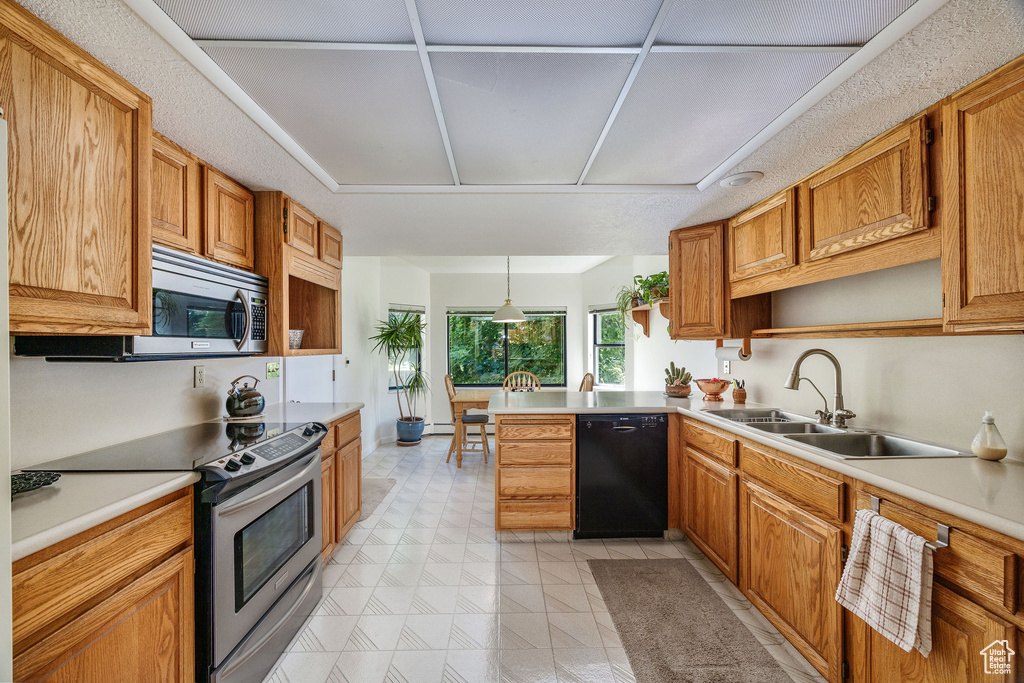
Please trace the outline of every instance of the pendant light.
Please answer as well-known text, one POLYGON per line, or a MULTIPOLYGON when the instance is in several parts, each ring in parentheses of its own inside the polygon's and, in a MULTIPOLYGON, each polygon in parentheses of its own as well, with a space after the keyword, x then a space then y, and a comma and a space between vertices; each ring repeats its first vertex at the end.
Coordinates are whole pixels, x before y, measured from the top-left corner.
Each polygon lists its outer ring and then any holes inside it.
POLYGON ((492 322, 501 323, 516 323, 525 322, 526 318, 522 311, 518 307, 514 306, 510 297, 510 257, 507 257, 507 297, 503 306, 498 309, 494 314, 492 318, 492 322))

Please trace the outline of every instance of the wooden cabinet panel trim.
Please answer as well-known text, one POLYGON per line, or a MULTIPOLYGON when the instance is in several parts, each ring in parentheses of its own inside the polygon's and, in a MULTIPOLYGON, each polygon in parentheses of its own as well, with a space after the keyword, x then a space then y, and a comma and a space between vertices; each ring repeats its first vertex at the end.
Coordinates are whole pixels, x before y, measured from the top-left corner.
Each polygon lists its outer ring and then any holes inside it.
POLYGON ((318 254, 318 258, 329 265, 338 268, 342 268, 343 242, 343 238, 340 232, 328 224, 323 221, 319 221, 318 254))
POLYGON ((684 440, 687 445, 698 449, 731 467, 736 467, 736 458, 737 442, 736 437, 709 427, 701 422, 691 419, 684 419, 684 440))
POLYGON ((567 498, 573 494, 572 468, 568 467, 542 467, 520 466, 518 467, 501 467, 497 472, 497 489, 499 498, 536 499, 567 498))
POLYGON ((497 426, 497 436, 501 441, 512 440, 539 441, 557 440, 572 441, 575 426, 573 423, 541 422, 524 424, 520 423, 499 422, 497 426))
POLYGON ((726 296, 724 270, 724 223, 717 222, 698 226, 675 230, 670 233, 669 248, 671 304, 670 309, 670 335, 673 339, 721 337, 726 331, 726 296))
POLYGON ((785 498, 789 502, 800 506, 808 511, 822 516, 827 520, 837 524, 842 524, 844 519, 843 509, 844 485, 841 480, 830 478, 777 456, 767 450, 741 442, 740 447, 740 466, 745 476, 753 477, 785 498))
POLYGON ((705 554, 735 585, 738 581, 738 522, 737 495, 738 475, 717 462, 690 448, 686 448, 684 461, 685 501, 685 531, 690 538, 705 554))
POLYGON ((337 459, 333 453, 326 457, 322 458, 321 475, 321 491, 322 539, 321 560, 326 562, 336 547, 338 540, 336 530, 337 508, 337 459))
POLYGON ((285 238, 286 243, 299 250, 313 257, 318 259, 318 226, 319 222, 316 216, 303 206, 290 198, 285 198, 285 205, 288 229, 285 238))
POLYGON ((361 421, 360 414, 357 412, 349 416, 331 424, 335 435, 335 445, 339 448, 346 446, 359 437, 361 433, 361 421))
POLYGON ((337 504, 336 539, 339 543, 359 519, 361 512, 361 444, 360 440, 354 440, 337 452, 338 465, 336 473, 337 481, 337 504))
POLYGON ((768 198, 732 218, 728 224, 728 243, 727 256, 731 281, 736 281, 764 273, 778 271, 796 264, 796 188, 792 187, 768 198))
POLYGON ((570 530, 574 528, 573 513, 573 502, 569 500, 548 500, 544 501, 499 501, 497 505, 497 530, 570 530))
POLYGON ((561 466, 567 467, 572 465, 573 461, 574 450, 570 441, 542 441, 540 442, 516 442, 502 443, 497 451, 497 466, 501 467, 527 465, 538 466, 538 465, 561 466))
POLYGON ((254 263, 254 195, 250 190, 213 167, 203 164, 205 254, 210 258, 242 268, 252 270, 254 263))
POLYGON ((201 227, 201 170, 198 158, 154 130, 153 135, 152 190, 152 238, 154 242, 196 254, 202 250, 201 227))
POLYGON ((527 425, 557 423, 558 424, 575 424, 576 419, 576 415, 572 414, 529 414, 525 415, 521 414, 500 414, 496 416, 496 423, 500 424, 515 425, 527 425))

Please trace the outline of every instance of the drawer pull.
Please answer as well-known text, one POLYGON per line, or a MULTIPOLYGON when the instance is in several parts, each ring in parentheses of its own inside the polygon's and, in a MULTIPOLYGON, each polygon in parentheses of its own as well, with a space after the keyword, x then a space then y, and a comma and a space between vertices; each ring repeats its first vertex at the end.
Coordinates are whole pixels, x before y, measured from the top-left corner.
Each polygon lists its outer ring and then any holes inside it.
MULTIPOLYGON (((940 523, 936 523, 937 529, 937 541, 933 543, 927 541, 925 545, 935 551, 949 546, 949 535, 950 527, 940 523)), ((870 498, 871 502, 871 508, 876 514, 880 514, 880 507, 881 499, 873 494, 870 498)))

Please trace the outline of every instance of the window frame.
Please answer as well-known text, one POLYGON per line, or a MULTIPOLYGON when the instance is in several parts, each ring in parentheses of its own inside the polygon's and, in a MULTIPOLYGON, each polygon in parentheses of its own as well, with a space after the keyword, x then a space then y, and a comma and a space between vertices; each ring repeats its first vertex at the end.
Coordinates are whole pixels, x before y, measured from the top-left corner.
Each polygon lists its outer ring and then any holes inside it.
POLYGON ((625 324, 623 321, 624 332, 623 337, 623 341, 619 343, 599 343, 600 336, 598 327, 601 316, 607 314, 616 313, 616 309, 596 309, 590 311, 591 323, 592 345, 592 366, 591 370, 595 379, 595 386, 610 387, 625 387, 625 367, 623 367, 623 382, 619 384, 600 382, 599 361, 599 355, 598 350, 606 348, 622 348, 623 352, 623 360, 625 365, 625 324))
MULTIPOLYGON (((561 383, 542 383, 542 386, 560 388, 567 387, 568 370, 567 365, 567 313, 563 311, 539 310, 523 310, 525 316, 556 316, 562 318, 562 361, 563 375, 561 383)), ((448 322, 453 316, 464 317, 493 316, 495 310, 449 310, 446 314, 446 366, 447 374, 451 377, 451 351, 450 328, 448 322)), ((503 325, 503 362, 504 373, 502 383, 455 383, 455 387, 476 388, 504 387, 504 379, 509 376, 509 325, 515 323, 494 323, 503 325)))

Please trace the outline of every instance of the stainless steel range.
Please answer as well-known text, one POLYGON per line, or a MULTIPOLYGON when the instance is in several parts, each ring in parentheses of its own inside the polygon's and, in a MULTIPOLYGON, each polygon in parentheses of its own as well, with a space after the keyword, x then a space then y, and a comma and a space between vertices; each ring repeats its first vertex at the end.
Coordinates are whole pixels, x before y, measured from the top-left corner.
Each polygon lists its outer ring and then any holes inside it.
POLYGON ((32 467, 36 470, 81 471, 197 470, 203 478, 195 485, 196 625, 196 680, 224 683, 261 681, 322 597, 320 550, 322 545, 320 444, 328 429, 320 423, 291 424, 257 423, 204 423, 32 467))

